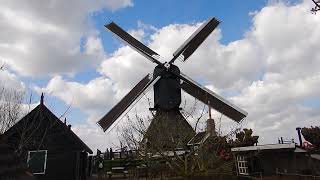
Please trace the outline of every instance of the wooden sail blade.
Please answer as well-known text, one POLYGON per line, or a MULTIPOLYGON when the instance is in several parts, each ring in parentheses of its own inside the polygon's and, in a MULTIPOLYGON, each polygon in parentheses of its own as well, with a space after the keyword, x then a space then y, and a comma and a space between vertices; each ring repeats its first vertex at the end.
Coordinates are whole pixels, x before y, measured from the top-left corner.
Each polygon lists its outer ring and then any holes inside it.
POLYGON ((154 82, 159 78, 156 77, 152 78, 151 79, 149 74, 148 74, 127 94, 124 98, 107 113, 102 119, 98 121, 98 123, 102 128, 105 132, 125 111, 130 107, 130 105, 134 103, 143 92, 154 82))
POLYGON ((104 26, 122 40, 128 45, 144 56, 151 61, 157 64, 162 64, 157 60, 159 56, 160 58, 159 54, 158 54, 133 37, 128 33, 125 31, 115 23, 113 22, 112 22, 104 26))
POLYGON ((181 74, 181 75, 183 82, 181 83, 181 87, 184 91, 206 104, 207 104, 219 112, 223 114, 233 120, 237 122, 239 122, 244 118, 247 116, 247 112, 246 112, 222 97, 208 89, 195 82, 189 78, 185 75, 181 74))
POLYGON ((183 55, 183 61, 186 61, 194 52, 204 41, 218 25, 219 23, 219 21, 214 18, 212 18, 210 19, 199 27, 181 46, 177 49, 173 55, 174 56, 170 63, 173 63, 175 59, 179 57, 181 55, 183 55))

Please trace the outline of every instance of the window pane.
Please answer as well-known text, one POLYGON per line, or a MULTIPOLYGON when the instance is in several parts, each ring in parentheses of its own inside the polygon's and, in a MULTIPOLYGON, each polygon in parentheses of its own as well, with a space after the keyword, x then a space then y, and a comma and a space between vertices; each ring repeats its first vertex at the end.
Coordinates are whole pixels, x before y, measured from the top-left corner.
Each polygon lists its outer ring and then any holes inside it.
POLYGON ((238 170, 239 174, 247 175, 249 174, 248 167, 248 162, 245 157, 246 156, 239 155, 237 156, 237 160, 238 170))
POLYGON ((30 169, 31 169, 33 173, 44 173, 45 171, 46 152, 47 151, 35 151, 33 152, 29 152, 29 156, 28 165, 30 169))

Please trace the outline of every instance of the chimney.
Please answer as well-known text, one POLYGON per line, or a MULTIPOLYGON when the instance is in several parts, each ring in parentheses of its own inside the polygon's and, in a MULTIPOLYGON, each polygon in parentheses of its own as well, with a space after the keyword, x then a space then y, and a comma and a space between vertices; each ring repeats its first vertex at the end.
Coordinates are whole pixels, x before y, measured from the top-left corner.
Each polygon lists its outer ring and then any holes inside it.
POLYGON ((213 118, 212 120, 211 113, 211 108, 212 107, 208 106, 209 110, 209 119, 207 121, 207 125, 206 130, 208 134, 209 132, 211 136, 215 136, 217 135, 215 129, 215 123, 213 118))
POLYGON ((296 129, 298 133, 299 142, 301 147, 302 147, 302 140, 301 129, 302 128, 298 127, 296 129))
POLYGON ((71 130, 71 125, 68 125, 68 129, 71 130))
POLYGON ((208 134, 209 132, 211 136, 216 136, 215 125, 214 119, 208 119, 207 122, 207 127, 206 130, 208 134))
POLYGON ((44 93, 42 93, 41 96, 40 100, 40 104, 43 105, 44 101, 44 93))
POLYGON ((65 117, 64 122, 65 126, 66 124, 67 119, 65 117))

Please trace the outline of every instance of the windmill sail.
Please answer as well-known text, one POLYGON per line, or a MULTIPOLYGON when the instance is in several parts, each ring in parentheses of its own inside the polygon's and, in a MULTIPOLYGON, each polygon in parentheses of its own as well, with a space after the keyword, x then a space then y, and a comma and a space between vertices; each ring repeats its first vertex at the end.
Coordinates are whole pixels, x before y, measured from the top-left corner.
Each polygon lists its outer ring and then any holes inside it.
POLYGON ((219 21, 214 18, 211 18, 205 23, 200 26, 178 49, 174 52, 173 56, 174 56, 172 60, 169 62, 173 63, 175 59, 182 54, 183 56, 183 61, 186 61, 202 43, 211 33, 218 25, 219 23, 219 21))
POLYGON ((148 87, 159 79, 160 78, 156 77, 150 79, 150 74, 148 74, 127 94, 124 98, 107 113, 98 123, 103 129, 105 131, 122 115, 139 96, 147 89, 148 89, 148 87))
POLYGON ((160 57, 160 55, 155 52, 140 42, 125 31, 115 23, 114 22, 110 22, 112 23, 105 25, 105 27, 115 34, 117 36, 127 44, 151 61, 158 64, 162 64, 154 57, 160 57))
POLYGON ((202 86, 191 79, 182 73, 180 74, 183 80, 182 85, 181 83, 181 88, 189 94, 203 102, 203 103, 208 104, 213 108, 215 109, 226 116, 237 122, 239 122, 244 118, 247 116, 247 112, 246 112, 220 96, 208 89, 202 86))

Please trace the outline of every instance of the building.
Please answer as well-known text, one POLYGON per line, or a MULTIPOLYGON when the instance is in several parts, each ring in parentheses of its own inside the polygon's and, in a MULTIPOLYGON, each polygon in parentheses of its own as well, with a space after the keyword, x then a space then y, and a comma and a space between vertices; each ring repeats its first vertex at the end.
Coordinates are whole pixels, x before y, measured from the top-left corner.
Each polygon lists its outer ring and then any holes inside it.
POLYGON ((15 149, 22 161, 27 162, 29 168, 37 179, 42 180, 60 179, 58 180, 84 180, 87 178, 88 170, 88 153, 92 154, 92 150, 71 130, 71 125, 67 125, 66 122, 63 122, 46 107, 43 102, 43 96, 42 94, 40 104, 8 130, 4 134, 7 144, 15 149))
POLYGON ((194 150, 198 149, 199 147, 207 141, 209 137, 217 137, 217 134, 215 128, 215 122, 213 118, 211 116, 211 109, 209 109, 209 119, 207 119, 206 127, 206 131, 200 132, 199 132, 192 138, 191 138, 187 144, 188 147, 194 150))
POLYGON ((264 176, 269 176, 283 174, 293 174, 316 175, 320 175, 320 155, 316 154, 312 154, 307 151, 294 143, 289 143, 285 144, 273 144, 253 146, 231 148, 234 157, 238 175, 251 175, 260 174, 260 173, 264 176))

